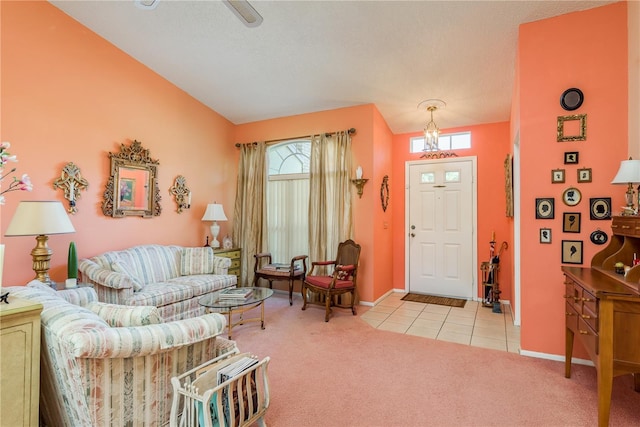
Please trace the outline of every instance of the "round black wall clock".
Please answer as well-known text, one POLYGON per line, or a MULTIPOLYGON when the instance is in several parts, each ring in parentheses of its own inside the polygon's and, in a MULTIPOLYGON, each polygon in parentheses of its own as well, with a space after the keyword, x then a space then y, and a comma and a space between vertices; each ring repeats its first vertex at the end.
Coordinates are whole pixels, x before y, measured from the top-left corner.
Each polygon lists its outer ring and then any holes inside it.
POLYGON ((561 96, 560 101, 562 108, 568 111, 572 111, 578 109, 582 105, 584 98, 583 92, 577 88, 571 88, 564 91, 561 96))

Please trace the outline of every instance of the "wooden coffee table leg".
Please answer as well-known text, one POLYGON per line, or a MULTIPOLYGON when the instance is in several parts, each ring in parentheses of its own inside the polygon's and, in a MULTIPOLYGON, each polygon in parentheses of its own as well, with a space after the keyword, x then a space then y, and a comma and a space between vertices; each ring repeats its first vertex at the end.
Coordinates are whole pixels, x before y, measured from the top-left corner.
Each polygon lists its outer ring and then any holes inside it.
POLYGON ((232 330, 233 325, 232 322, 232 309, 229 309, 228 314, 228 339, 231 340, 232 330))
POLYGON ((263 301, 260 303, 261 307, 261 329, 265 329, 264 322, 264 301, 263 301))

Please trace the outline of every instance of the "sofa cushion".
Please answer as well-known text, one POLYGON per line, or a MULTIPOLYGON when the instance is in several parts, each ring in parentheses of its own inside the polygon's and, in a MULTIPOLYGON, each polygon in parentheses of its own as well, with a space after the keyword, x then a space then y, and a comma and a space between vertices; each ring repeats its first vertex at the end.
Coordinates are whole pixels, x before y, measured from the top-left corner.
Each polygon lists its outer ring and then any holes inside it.
POLYGON ((124 259, 114 260, 111 264, 111 269, 116 272, 123 274, 130 278, 133 285, 134 291, 138 291, 142 289, 143 285, 139 279, 135 275, 135 271, 133 266, 129 262, 124 259))
POLYGON ((212 247, 195 247, 191 248, 184 248, 181 253, 180 272, 182 276, 190 275, 211 274, 214 272, 214 253, 212 247))
POLYGON ((105 303, 97 302, 93 302, 87 307, 95 313, 112 327, 120 327, 143 326, 153 324, 159 324, 164 322, 158 311, 156 306, 128 306, 105 303))
POLYGON ((149 306, 162 307, 167 305, 174 304, 193 298, 194 293, 191 287, 170 282, 159 282, 157 283, 151 283, 147 285, 140 291, 134 293, 132 297, 128 299, 127 304, 138 306, 149 306))

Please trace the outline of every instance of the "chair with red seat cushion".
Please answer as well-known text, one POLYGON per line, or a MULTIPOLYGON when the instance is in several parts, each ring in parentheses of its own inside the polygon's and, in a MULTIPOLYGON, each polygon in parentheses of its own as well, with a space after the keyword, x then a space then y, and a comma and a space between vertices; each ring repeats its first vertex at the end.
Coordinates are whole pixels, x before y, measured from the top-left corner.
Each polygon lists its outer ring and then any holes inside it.
POLYGON ((336 259, 332 261, 320 261, 312 262, 310 273, 306 277, 302 284, 303 305, 302 310, 306 309, 307 304, 321 305, 325 307, 325 322, 328 322, 331 311, 331 307, 350 308, 353 314, 356 315, 355 301, 357 293, 356 281, 361 246, 350 239, 339 244, 336 259), (351 294, 350 305, 341 304, 336 297, 347 293, 351 294), (317 301, 309 299, 308 291, 325 297, 317 301), (329 266, 333 266, 333 271, 329 274, 324 271, 329 266))

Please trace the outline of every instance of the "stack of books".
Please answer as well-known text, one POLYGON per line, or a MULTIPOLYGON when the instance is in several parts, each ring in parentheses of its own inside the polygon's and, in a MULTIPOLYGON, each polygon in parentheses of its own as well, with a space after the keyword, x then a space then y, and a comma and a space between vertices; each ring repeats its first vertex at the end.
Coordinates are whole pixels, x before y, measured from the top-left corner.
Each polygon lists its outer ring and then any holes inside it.
MULTIPOLYGON (((273 264, 268 264, 262 267, 262 270, 277 271, 286 271, 286 272, 290 271, 291 266, 290 264, 280 263, 271 263, 273 264)), ((297 263, 294 267, 294 271, 300 270, 301 268, 297 263)))
POLYGON ((246 288, 231 288, 220 291, 219 296, 220 300, 232 300, 245 299, 252 295, 252 289, 246 288))

